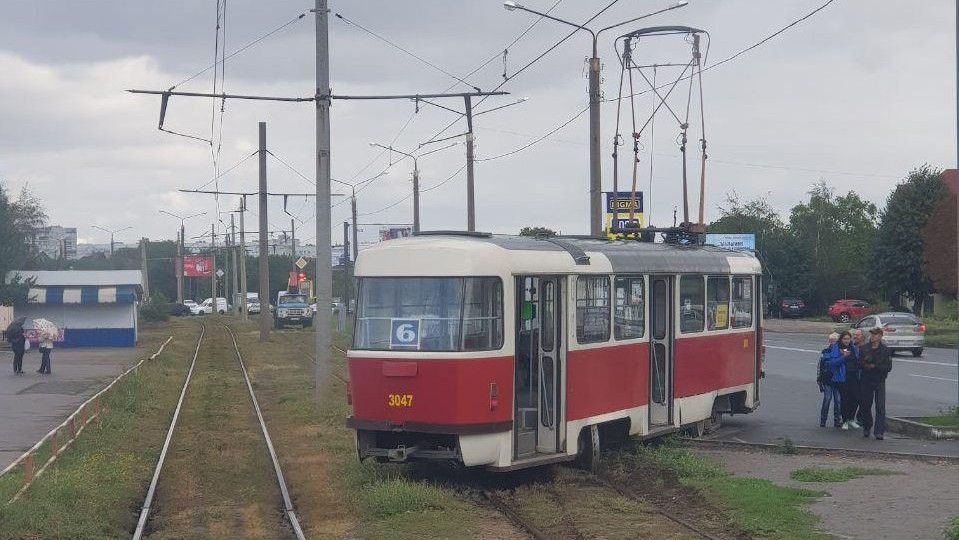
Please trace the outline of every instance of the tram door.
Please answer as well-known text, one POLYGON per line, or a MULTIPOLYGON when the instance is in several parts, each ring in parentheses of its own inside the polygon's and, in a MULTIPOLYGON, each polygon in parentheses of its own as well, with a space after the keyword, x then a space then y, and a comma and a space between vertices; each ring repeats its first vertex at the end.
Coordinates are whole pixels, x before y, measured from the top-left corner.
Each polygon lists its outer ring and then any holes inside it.
POLYGON ((517 327, 514 384, 515 392, 515 458, 520 459, 540 453, 556 453, 559 449, 559 439, 561 412, 557 404, 560 384, 562 332, 561 289, 562 279, 555 277, 526 276, 517 278, 517 327))
POLYGON ((673 362, 674 358, 672 344, 673 328, 672 301, 673 291, 671 276, 650 276, 650 326, 651 330, 650 357, 650 375, 649 424, 651 429, 672 424, 673 410, 673 362))

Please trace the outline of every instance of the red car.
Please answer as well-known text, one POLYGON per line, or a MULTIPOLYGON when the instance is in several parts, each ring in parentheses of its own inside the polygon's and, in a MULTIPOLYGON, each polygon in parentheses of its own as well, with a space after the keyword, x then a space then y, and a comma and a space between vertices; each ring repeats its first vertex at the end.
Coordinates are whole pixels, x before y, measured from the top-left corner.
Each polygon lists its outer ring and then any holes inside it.
POLYGON ((866 301, 854 299, 841 299, 834 302, 828 309, 828 314, 834 321, 841 322, 848 322, 851 320, 858 320, 869 312, 870 306, 866 301))

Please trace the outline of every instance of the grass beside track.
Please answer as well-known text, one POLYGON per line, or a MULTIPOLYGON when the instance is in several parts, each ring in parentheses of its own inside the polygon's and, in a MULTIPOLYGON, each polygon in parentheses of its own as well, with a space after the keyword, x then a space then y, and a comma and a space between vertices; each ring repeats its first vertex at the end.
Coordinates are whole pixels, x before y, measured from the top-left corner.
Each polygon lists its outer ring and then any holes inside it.
MULTIPOLYGON (((105 395, 101 427, 94 422, 80 435, 76 443, 27 490, 21 499, 8 507, 5 503, 22 484, 22 466, 0 479, 0 539, 77 539, 90 540, 127 538, 134 527, 143 493, 149 480, 199 332, 196 326, 178 321, 167 325, 142 325, 140 331, 140 344, 137 348, 137 359, 151 355, 171 333, 176 338, 156 360, 144 362, 137 374, 131 374, 105 395)), ((38 469, 49 454, 48 447, 36 462, 38 469)))
POLYGON ((847 467, 837 468, 815 467, 809 467, 791 471, 790 478, 797 481, 804 482, 843 482, 871 475, 891 475, 897 473, 883 469, 873 468, 847 467))
POLYGON ((608 459, 610 473, 629 482, 635 471, 643 471, 650 477, 674 475, 682 485, 699 490, 711 503, 726 511, 729 520, 747 536, 783 540, 831 539, 835 538, 816 529, 819 519, 804 507, 826 493, 818 491, 776 485, 768 480, 735 476, 727 472, 720 466, 671 441, 658 446, 629 443, 622 449, 611 454, 608 459))

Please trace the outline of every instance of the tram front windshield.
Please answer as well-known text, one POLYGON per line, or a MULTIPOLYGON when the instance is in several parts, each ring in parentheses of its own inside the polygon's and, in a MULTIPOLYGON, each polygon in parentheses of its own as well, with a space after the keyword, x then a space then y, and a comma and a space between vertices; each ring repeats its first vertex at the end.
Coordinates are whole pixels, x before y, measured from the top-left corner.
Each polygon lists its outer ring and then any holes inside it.
POLYGON ((500 278, 433 277, 413 278, 373 277, 358 279, 359 290, 354 341, 354 349, 377 350, 462 351, 496 350, 503 346, 503 299, 502 284, 500 278))

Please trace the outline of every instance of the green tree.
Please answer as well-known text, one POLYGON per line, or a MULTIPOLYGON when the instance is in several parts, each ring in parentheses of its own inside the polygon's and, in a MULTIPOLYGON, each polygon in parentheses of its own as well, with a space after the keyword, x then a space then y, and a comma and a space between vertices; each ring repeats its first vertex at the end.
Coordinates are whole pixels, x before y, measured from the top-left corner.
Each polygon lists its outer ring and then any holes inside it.
POLYGON ((796 239, 796 247, 807 262, 804 280, 807 289, 806 302, 816 309, 822 309, 837 298, 871 296, 871 288, 865 273, 873 250, 877 231, 876 226, 878 211, 874 204, 864 200, 853 192, 838 197, 825 181, 819 180, 808 193, 810 199, 793 207, 790 214, 789 227, 796 239))
POLYGON ((892 299, 901 294, 913 301, 915 313, 921 313, 925 298, 935 290, 932 281, 923 269, 923 240, 921 232, 926 225, 934 208, 945 195, 946 189, 940 178, 941 171, 925 165, 910 172, 908 176, 888 197, 886 206, 881 215, 878 233, 869 273, 875 284, 892 299))
POLYGON ((519 235, 522 236, 546 236, 548 237, 557 236, 557 232, 549 228, 545 227, 533 226, 535 227, 524 227, 520 230, 519 235))
POLYGON ((0 304, 10 305, 25 302, 29 284, 16 278, 12 279, 10 284, 5 283, 9 271, 30 269, 37 258, 37 251, 33 245, 34 227, 41 226, 45 223, 46 215, 38 200, 24 188, 17 200, 11 200, 2 184, 0 184, 0 304))
POLYGON ((784 296, 807 296, 809 287, 804 280, 806 261, 797 254, 795 237, 785 225, 779 215, 764 198, 760 197, 750 201, 744 201, 734 192, 727 195, 725 205, 719 207, 721 217, 707 226, 708 233, 751 234, 756 235, 756 252, 762 264, 767 298, 774 302, 784 296))

